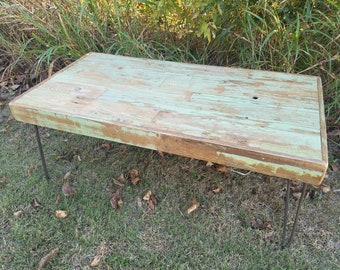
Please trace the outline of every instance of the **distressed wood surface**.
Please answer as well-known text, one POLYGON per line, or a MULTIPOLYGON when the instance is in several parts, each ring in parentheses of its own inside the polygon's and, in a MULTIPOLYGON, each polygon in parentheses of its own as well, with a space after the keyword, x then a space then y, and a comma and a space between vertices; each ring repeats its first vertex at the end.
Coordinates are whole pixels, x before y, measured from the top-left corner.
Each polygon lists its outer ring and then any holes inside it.
POLYGON ((319 185, 323 180, 328 163, 322 90, 320 78, 316 77, 261 71, 169 62, 95 53, 89 53, 69 66, 16 99, 10 103, 11 111, 16 120, 37 125, 162 151, 286 178, 319 185))

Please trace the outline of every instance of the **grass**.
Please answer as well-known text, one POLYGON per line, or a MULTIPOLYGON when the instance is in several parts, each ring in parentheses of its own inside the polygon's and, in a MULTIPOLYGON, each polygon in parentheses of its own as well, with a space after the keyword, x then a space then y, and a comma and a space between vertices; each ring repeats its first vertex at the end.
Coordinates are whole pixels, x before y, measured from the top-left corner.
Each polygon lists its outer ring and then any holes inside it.
MULTIPOLYGON (((0 104, 0 269, 34 269, 42 257, 58 246, 59 251, 46 267, 52 269, 87 269, 96 255, 101 257, 99 269, 338 269, 340 253, 339 222, 339 192, 324 193, 313 188, 303 207, 297 237, 291 249, 279 249, 282 221, 284 180, 253 173, 245 177, 231 170, 225 174, 208 167, 203 162, 170 155, 160 156, 153 151, 112 143, 110 148, 102 147, 103 141, 46 129, 42 129, 42 139, 52 179, 49 183, 43 179, 33 131, 28 126, 15 122, 10 116, 7 105, 0 104), (132 169, 139 169, 142 181, 137 187, 127 183, 122 190, 123 205, 119 211, 112 210, 109 200, 117 187, 111 179, 127 173, 132 169), (71 170, 76 176, 70 183, 76 187, 76 195, 66 198, 61 191, 65 174, 71 170), (140 208, 136 202, 138 197, 142 198, 149 189, 158 198, 158 204, 153 211, 145 204, 140 208), (257 220, 266 220, 271 224, 272 230, 252 229, 250 223, 257 220), (186 212, 193 197, 200 201, 200 208, 188 216, 186 212), (54 214, 59 209, 70 211, 67 219, 57 219, 54 214), (33 208, 30 202, 36 198, 44 208, 33 208), (77 153, 68 160, 63 157, 73 151, 77 153), (217 194, 211 192, 216 186, 223 190, 217 194), (18 218, 13 214, 22 211, 18 218)), ((9 64, 0 68, 2 81, 7 81, 12 75, 23 74, 27 77, 21 84, 33 84, 90 51, 94 51, 183 62, 223 65, 317 75, 323 79, 328 127, 336 130, 340 120, 339 60, 339 5, 332 1, 247 1, 215 1, 212 6, 196 1, 162 1, 91 1, 27 1, 11 0, 0 3, 0 62, 9 64)), ((325 183, 335 189, 339 188, 339 173, 329 170, 325 183)), ((335 140, 332 155, 335 164, 339 163, 335 140)), ((292 208, 296 207, 297 201, 291 197, 292 208)))
MULTIPOLYGON (((87 269, 95 256, 100 256, 101 260, 98 269, 226 269, 337 269, 339 262, 339 194, 331 192, 323 195, 320 190, 312 190, 303 207, 297 236, 290 249, 280 250, 283 207, 283 190, 285 184, 284 180, 253 173, 245 177, 231 170, 225 174, 207 166, 204 162, 171 155, 160 156, 154 151, 113 143, 108 147, 105 141, 47 129, 40 129, 51 178, 49 182, 44 179, 32 127, 17 122, 8 116, 0 125, 1 164, 0 177, 1 181, 0 192, 0 269, 34 269, 42 257, 55 248, 60 248, 58 252, 47 265, 47 269, 87 269), (122 190, 123 206, 116 212, 110 205, 111 194, 119 188, 111 181, 112 177, 118 179, 122 173, 126 174, 132 169, 138 169, 141 177, 140 185, 135 186, 126 182, 122 190), (66 172, 72 172, 76 176, 68 182, 76 188, 76 195, 68 197, 64 196, 61 190, 66 172), (137 197, 142 198, 148 190, 152 190, 159 203, 153 211, 145 204, 138 206, 137 197), (271 230, 252 229, 250 223, 257 220, 266 220, 272 226, 271 230), (192 197, 200 201, 200 207, 189 216, 186 211, 190 205, 192 197), (55 210, 66 210, 70 215, 64 219, 55 218, 55 210), (35 208, 31 203, 34 198, 44 207, 35 208), (211 191, 218 186, 222 192, 215 194, 211 191), (21 215, 15 216, 18 211, 22 211, 21 215)), ((330 172, 326 183, 334 187, 339 186, 338 178, 330 172)), ((296 208, 297 202, 292 196, 291 208, 296 208)))

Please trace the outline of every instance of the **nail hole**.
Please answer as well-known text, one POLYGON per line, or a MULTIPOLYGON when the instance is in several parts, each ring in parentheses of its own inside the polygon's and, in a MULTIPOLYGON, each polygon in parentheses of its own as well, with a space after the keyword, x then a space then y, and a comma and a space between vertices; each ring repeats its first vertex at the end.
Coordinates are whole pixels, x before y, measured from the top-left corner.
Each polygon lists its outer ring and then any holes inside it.
POLYGON ((259 98, 257 96, 253 96, 254 101, 255 100, 259 98))

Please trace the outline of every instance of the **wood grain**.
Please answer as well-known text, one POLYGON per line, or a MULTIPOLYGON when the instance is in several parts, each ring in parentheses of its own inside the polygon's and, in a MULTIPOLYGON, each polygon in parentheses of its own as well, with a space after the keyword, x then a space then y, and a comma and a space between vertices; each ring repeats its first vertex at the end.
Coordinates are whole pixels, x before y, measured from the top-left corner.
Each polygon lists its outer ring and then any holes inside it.
POLYGON ((90 53, 80 59, 16 99, 10 103, 12 113, 16 120, 66 131, 110 140, 218 163, 318 185, 322 182, 328 165, 327 154, 327 143, 321 83, 318 77, 271 72, 170 62, 95 53, 90 53))

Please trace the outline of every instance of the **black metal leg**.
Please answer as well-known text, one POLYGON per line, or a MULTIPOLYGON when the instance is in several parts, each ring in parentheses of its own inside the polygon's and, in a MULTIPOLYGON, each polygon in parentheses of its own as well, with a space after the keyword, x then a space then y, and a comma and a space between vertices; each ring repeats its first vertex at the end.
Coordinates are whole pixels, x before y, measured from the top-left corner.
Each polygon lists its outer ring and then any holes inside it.
POLYGON ((36 136, 38 145, 39 152, 42 163, 43 168, 45 177, 47 180, 51 178, 50 177, 47 169, 45 158, 43 151, 41 142, 39 133, 38 126, 34 125, 35 129, 36 136))
POLYGON ((303 184, 303 188, 301 196, 299 199, 298 205, 295 216, 293 225, 289 239, 287 240, 286 236, 288 219, 289 198, 290 192, 290 188, 291 180, 287 180, 287 186, 285 202, 285 208, 283 225, 282 242, 282 248, 284 248, 289 247, 293 239, 296 229, 298 219, 302 203, 305 197, 307 186, 306 182, 303 184))

